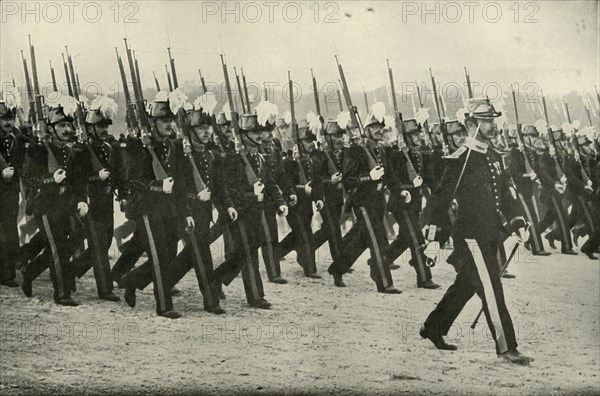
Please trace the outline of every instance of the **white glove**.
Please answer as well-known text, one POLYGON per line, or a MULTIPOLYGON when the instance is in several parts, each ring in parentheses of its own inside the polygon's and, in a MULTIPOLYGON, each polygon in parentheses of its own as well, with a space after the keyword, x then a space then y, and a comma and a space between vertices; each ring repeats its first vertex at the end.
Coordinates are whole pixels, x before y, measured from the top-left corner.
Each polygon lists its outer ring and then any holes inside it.
POLYGON ((419 187, 423 184, 423 180, 421 176, 417 176, 412 182, 414 187, 419 187))
POLYGON ((262 192, 264 188, 264 184, 262 182, 258 181, 254 183, 254 193, 257 197, 258 196, 263 193, 262 192))
POLYGON ((278 209, 280 216, 285 217, 288 215, 288 207, 285 205, 281 205, 278 209))
POLYGON ((522 227, 517 230, 516 235, 520 243, 524 243, 529 240, 530 235, 529 228, 530 227, 522 227))
POLYGON ((227 214, 228 212, 229 217, 232 222, 236 221, 238 217, 238 212, 233 208, 231 207, 227 209, 227 214))
POLYGON ((185 231, 186 233, 190 234, 194 231, 195 227, 195 223, 193 217, 189 216, 185 218, 185 224, 186 222, 185 231))
POLYGON ((293 194, 289 196, 289 202, 290 206, 295 206, 297 203, 297 195, 293 194))
POLYGON ((84 217, 87 215, 89 208, 86 202, 79 202, 77 206, 78 214, 79 217, 84 217))
POLYGON ((591 189, 593 187, 593 183, 591 179, 588 179, 587 183, 587 187, 588 185, 591 189))
POLYGON ((123 199, 122 198, 119 202, 120 208, 122 212, 125 212, 125 209, 127 204, 127 200, 123 199))
POLYGON ((107 180, 110 176, 110 171, 109 171, 106 169, 101 169, 98 174, 101 181, 103 181, 107 180))
POLYGON ((537 174, 532 170, 528 175, 529 178, 533 181, 537 179, 537 174))
POLYGON ((205 190, 200 191, 197 195, 200 201, 205 202, 210 200, 211 198, 211 193, 209 189, 207 188, 203 189, 205 190))
POLYGON ((584 190, 585 190, 589 192, 593 192, 593 190, 592 186, 588 185, 586 185, 585 187, 584 185, 584 190))
POLYGON ((561 194, 563 194, 565 191, 565 189, 563 185, 559 183, 555 183, 555 187, 556 191, 557 191, 561 194))
POLYGON ((567 177, 564 175, 563 175, 560 180, 562 184, 565 184, 567 181, 567 177))
POLYGON ((66 174, 65 170, 61 169, 59 169, 54 172, 53 177, 56 184, 60 184, 61 183, 65 180, 66 176, 66 174))
POLYGON ((174 179, 171 177, 169 177, 165 179, 164 178, 162 188, 163 192, 167 194, 171 194, 172 192, 173 187, 174 183, 174 179))
POLYGON ((309 183, 305 184, 304 189, 305 193, 309 196, 311 195, 312 191, 311 182, 307 182, 309 183))
POLYGON ((321 200, 317 200, 315 203, 317 210, 317 211, 321 211, 322 210, 324 206, 324 202, 321 200))
POLYGON ((405 190, 403 190, 400 195, 404 200, 406 204, 410 203, 412 198, 410 192, 405 190))
POLYGON ((379 180, 383 177, 384 173, 384 168, 380 166, 376 166, 378 167, 373 168, 369 173, 370 178, 375 181, 378 180, 379 180))
POLYGON ((342 181, 342 175, 339 171, 331 176, 331 182, 334 184, 338 183, 342 181))
POLYGON ((6 180, 10 180, 14 175, 14 167, 8 167, 3 170, 2 171, 2 177, 6 180))

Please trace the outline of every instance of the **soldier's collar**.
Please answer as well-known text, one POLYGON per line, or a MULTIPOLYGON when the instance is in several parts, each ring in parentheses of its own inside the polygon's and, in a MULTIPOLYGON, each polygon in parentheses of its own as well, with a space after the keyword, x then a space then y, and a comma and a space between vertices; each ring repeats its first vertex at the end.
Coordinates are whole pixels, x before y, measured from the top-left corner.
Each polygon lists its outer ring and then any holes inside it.
POLYGON ((483 154, 487 153, 488 149, 488 144, 477 140, 472 137, 468 137, 464 145, 464 147, 483 154))

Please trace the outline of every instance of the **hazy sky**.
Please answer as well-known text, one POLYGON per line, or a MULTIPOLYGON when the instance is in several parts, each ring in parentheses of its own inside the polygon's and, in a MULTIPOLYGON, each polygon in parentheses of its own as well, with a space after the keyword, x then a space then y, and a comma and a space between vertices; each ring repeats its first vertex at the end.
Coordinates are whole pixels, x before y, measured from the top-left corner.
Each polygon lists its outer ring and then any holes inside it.
POLYGON ((338 80, 334 54, 338 54, 343 63, 350 88, 359 92, 364 85, 371 98, 373 89, 389 85, 385 60, 389 58, 400 94, 403 82, 421 81, 429 83, 428 67, 432 68, 439 82, 464 82, 463 65, 468 67, 474 83, 497 83, 504 87, 515 82, 521 85, 531 81, 550 93, 564 93, 575 89, 593 92, 593 86, 598 84, 599 68, 598 1, 473 2, 341 1, 204 2, 197 1, 75 2, 71 22, 67 2, 44 3, 1 0, 2 22, 0 29, 1 77, 3 83, 9 82, 12 73, 19 84, 23 79, 20 49, 28 55, 27 35, 31 34, 35 45, 39 77, 42 84, 51 81, 48 60, 52 60, 59 84, 64 81, 61 54, 67 44, 83 84, 94 80, 109 94, 113 84, 120 83, 114 47, 124 56, 123 37, 127 36, 137 55, 144 86, 154 86, 152 71, 156 72, 162 86, 167 86, 164 66, 168 61, 166 50, 169 38, 180 84, 186 81, 198 85, 198 67, 208 81, 222 82, 219 54, 224 52, 232 75, 232 66, 242 67, 250 82, 286 82, 289 69, 294 79, 304 86, 310 84, 310 67, 321 83, 338 80), (32 12, 26 14, 23 5, 32 12))

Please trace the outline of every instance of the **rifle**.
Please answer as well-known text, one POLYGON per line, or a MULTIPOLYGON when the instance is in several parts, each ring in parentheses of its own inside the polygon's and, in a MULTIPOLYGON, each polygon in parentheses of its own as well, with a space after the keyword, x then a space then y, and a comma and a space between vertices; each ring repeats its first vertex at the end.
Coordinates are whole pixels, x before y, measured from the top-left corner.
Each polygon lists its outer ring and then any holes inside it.
POLYGON ((141 99, 142 103, 144 103, 143 89, 142 88, 140 75, 139 66, 137 59, 136 57, 135 59, 135 52, 133 52, 134 61, 135 67, 136 80, 138 87, 139 94, 141 99))
POLYGON ((470 100, 471 99, 473 98, 473 93, 471 84, 470 75, 469 75, 466 67, 464 67, 464 69, 466 80, 468 92, 468 96, 470 100))
POLYGON ((341 96, 339 89, 336 89, 337 96, 338 100, 339 108, 340 108, 340 112, 344 111, 343 110, 343 108, 341 96))
MULTIPOLYGON (((522 125, 519 121, 518 111, 517 104, 516 95, 514 89, 512 89, 512 94, 514 110, 515 111, 516 127, 519 143, 523 150, 523 154, 526 171, 526 174, 522 176, 526 176, 534 172, 529 161, 526 151, 522 130, 522 125)), ((536 180, 537 182, 537 177, 536 180)))
MULTIPOLYGON (((245 105, 244 100, 242 88, 239 76, 235 67, 234 68, 234 72, 236 80, 238 90, 240 98, 242 112, 245 113, 249 113, 249 108, 245 105)), ((230 105, 231 107, 231 102, 230 105)))
POLYGON ((319 116, 321 116, 321 112, 319 100, 317 85, 317 82, 313 72, 313 70, 311 67, 311 73, 313 89, 313 93, 317 114, 319 116))
POLYGON ((205 94, 207 93, 207 88, 205 82, 204 77, 203 77, 200 69, 198 69, 199 75, 200 75, 200 79, 203 91, 202 93, 205 94))
POLYGON ((36 122, 35 100, 33 94, 32 84, 30 78, 26 59, 23 54, 23 51, 21 50, 25 79, 28 99, 29 105, 28 118, 32 125, 36 122))
POLYGON ((247 86, 246 79, 243 70, 243 68, 241 68, 241 72, 243 85, 245 100, 248 114, 249 112, 250 114, 250 103, 247 86))
POLYGON ((39 85, 34 47, 31 42, 31 36, 29 35, 30 54, 31 58, 32 76, 34 85, 35 105, 35 109, 37 124, 37 129, 38 133, 40 132, 41 124, 44 118, 42 103, 42 96, 40 92, 39 85))
POLYGON ((170 73, 168 69, 168 67, 165 63, 165 69, 167 77, 169 88, 169 92, 172 91, 173 91, 173 87, 170 73))
POLYGON ((66 81, 67 86, 68 90, 69 96, 73 97, 74 94, 72 89, 70 77, 67 63, 64 56, 64 53, 62 53, 63 63, 66 81))
MULTIPOLYGON (((311 68, 311 73, 313 88, 314 97, 315 105, 318 117, 322 120, 322 117, 320 111, 320 106, 318 93, 317 86, 317 82, 312 69, 311 68)), ((329 172, 333 175, 333 174, 340 173, 336 166, 331 157, 328 149, 324 147, 322 151, 325 155, 327 160, 329 172)), ((324 125, 322 125, 321 130, 321 136, 325 136, 326 134, 324 125)))
MULTIPOLYGON (((555 165, 555 169, 558 177, 562 180, 564 176, 564 174, 558 161, 557 156, 558 153, 556 148, 556 144, 551 127, 550 127, 548 114, 547 110, 546 101, 542 90, 542 98, 543 110, 547 126, 548 143, 554 148, 555 154, 552 158, 555 165)), ((564 187, 564 183, 560 182, 562 183, 564 187)))
POLYGON ((438 98, 437 89, 437 86, 435 81, 435 77, 433 76, 431 68, 429 68, 430 75, 432 83, 435 100, 436 107, 436 111, 438 116, 438 120, 442 134, 442 149, 444 154, 447 155, 449 152, 448 145, 449 147, 448 140, 448 135, 446 127, 445 120, 442 116, 442 110, 445 115, 445 110, 443 110, 443 102, 439 98, 442 98, 441 94, 438 98))
POLYGON ((268 101, 269 100, 267 88, 265 86, 264 89, 264 97, 265 101, 268 101))
POLYGON ((237 113, 234 109, 232 104, 233 102, 233 97, 230 84, 227 67, 222 54, 220 56, 222 65, 227 94, 231 112, 231 120, 234 132, 241 144, 241 148, 239 151, 241 157, 244 163, 246 175, 249 183, 253 185, 257 182, 261 182, 260 181, 250 164, 246 156, 246 149, 243 141, 241 135, 240 128, 238 122, 237 113))
POLYGON ((70 76, 70 78, 72 86, 73 97, 76 99, 80 98, 79 97, 79 93, 78 88, 76 82, 76 78, 73 65, 72 58, 68 51, 68 47, 66 46, 65 46, 70 76))
POLYGON ((193 155, 193 151, 191 143, 192 139, 191 135, 192 131, 187 121, 185 110, 179 109, 177 116, 177 124, 180 129, 185 137, 184 140, 184 153, 189 160, 192 167, 192 174, 195 187, 197 192, 201 192, 207 188, 201 176, 194 159, 193 155))
MULTIPOLYGON (((425 120, 424 124, 423 122, 423 127, 425 131, 424 135, 425 139, 424 139, 427 146, 431 149, 432 145, 429 135, 429 129, 428 120, 425 120)), ((418 97, 419 105, 419 109, 424 108, 424 104, 422 100, 421 93, 418 82, 415 82, 418 97)))
POLYGON ((124 68, 122 60, 118 53, 116 46, 115 50, 123 87, 124 97, 125 95, 126 111, 126 121, 128 129, 137 128, 137 120, 135 116, 135 110, 131 98, 124 68))
MULTIPOLYGON (((572 143, 578 156, 578 161, 580 164, 580 168, 581 174, 583 181, 587 184, 590 179, 584 169, 581 159, 582 158, 579 144, 575 128, 571 137, 572 143)), ((567 117, 567 121, 571 124, 571 118, 566 98, 564 98, 564 104, 565 112, 567 117)))
POLYGON ((299 184, 306 185, 308 181, 301 163, 301 156, 304 150, 299 138, 299 132, 295 117, 294 95, 293 90, 293 81, 291 80, 290 71, 288 71, 288 84, 290 96, 290 106, 291 120, 290 124, 292 136, 298 150, 299 157, 295 159, 299 169, 299 184))
POLYGON ((53 90, 56 92, 58 92, 57 82, 56 81, 55 72, 52 66, 51 60, 49 60, 51 75, 53 90))
POLYGON ((153 75, 157 91, 158 92, 160 92, 160 85, 158 80, 154 71, 153 70, 153 75))
POLYGON ((329 116, 329 110, 327 96, 325 92, 323 92, 323 102, 324 100, 327 115, 329 116))
POLYGON ((365 91, 364 86, 362 87, 363 91, 363 96, 365 104, 365 111, 368 115, 369 109, 368 100, 367 95, 365 91))
MULTIPOLYGON (((172 74, 173 78, 173 85, 174 89, 177 89, 178 87, 178 82, 176 73, 175 64, 174 60, 171 55, 171 48, 169 47, 167 47, 168 54, 171 67, 172 74)), ((136 62, 136 69, 137 67, 137 60, 136 62)), ((138 77, 139 79, 139 75, 138 73, 138 77)))

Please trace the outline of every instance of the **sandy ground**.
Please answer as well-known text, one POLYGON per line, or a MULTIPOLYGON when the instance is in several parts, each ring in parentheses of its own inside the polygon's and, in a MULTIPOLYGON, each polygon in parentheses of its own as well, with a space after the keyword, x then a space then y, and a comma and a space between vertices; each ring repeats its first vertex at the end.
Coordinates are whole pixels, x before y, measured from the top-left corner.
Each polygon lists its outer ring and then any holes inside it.
MULTIPOLYGON (((138 294, 138 306, 133 310, 124 303, 102 302, 95 297, 95 283, 91 272, 78 283, 79 308, 55 306, 47 271, 34 284, 34 298, 25 298, 20 289, 0 289, 0 394, 50 393, 69 394, 123 393, 160 393, 249 394, 296 393, 393 394, 405 393, 434 394, 598 394, 600 390, 599 365, 599 262, 580 256, 568 257, 557 254, 539 259, 520 249, 510 270, 518 278, 504 281, 506 298, 517 331, 521 351, 536 358, 531 367, 513 366, 498 360, 485 320, 472 332, 469 326, 481 306, 478 297, 473 298, 460 316, 448 339, 460 346, 457 352, 441 352, 419 337, 417 329, 454 279, 454 269, 442 261, 433 269, 434 279, 444 287, 436 291, 416 289, 415 274, 404 255, 399 262, 401 269, 392 272, 397 286, 404 291, 401 295, 379 295, 369 277, 365 254, 355 265, 355 272, 345 277, 349 288, 337 289, 327 273, 327 247, 319 250, 319 268, 324 277, 320 280, 304 278, 292 255, 282 262, 283 275, 291 282, 285 286, 265 282, 266 298, 275 305, 271 312, 247 308, 240 277, 225 289, 228 298, 222 303, 228 314, 218 317, 204 312, 195 277, 191 271, 179 286, 183 294, 175 299, 175 306, 184 316, 176 321, 156 317, 151 287, 138 294)), ((217 247, 214 261, 220 262, 221 253, 217 247)))

